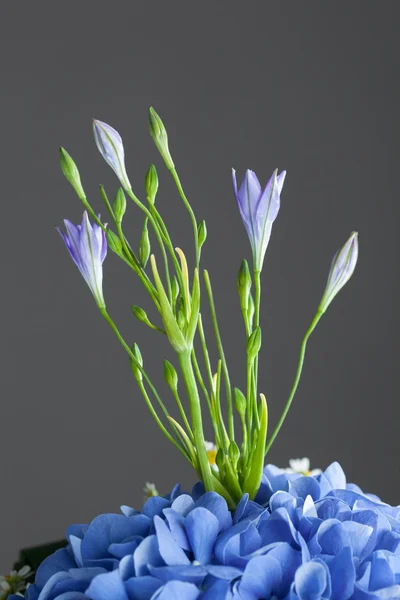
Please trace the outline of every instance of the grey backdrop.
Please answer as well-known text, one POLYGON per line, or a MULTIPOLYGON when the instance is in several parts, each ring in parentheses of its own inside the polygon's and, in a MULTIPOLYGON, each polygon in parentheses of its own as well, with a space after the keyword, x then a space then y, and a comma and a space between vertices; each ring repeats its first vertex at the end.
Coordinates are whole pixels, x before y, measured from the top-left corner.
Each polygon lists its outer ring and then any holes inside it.
MULTIPOLYGON (((151 161, 160 169, 161 191, 158 199, 177 243, 191 255, 190 224, 147 131, 147 107, 154 104, 168 127, 172 151, 186 190, 199 217, 207 220, 209 237, 203 258, 211 273, 227 354, 236 385, 243 383, 243 333, 236 294, 236 275, 241 259, 250 255, 248 241, 232 195, 230 170, 233 165, 241 175, 249 166, 265 181, 275 167, 288 169, 280 216, 275 225, 265 265, 262 318, 265 344, 262 354, 261 382, 269 398, 272 424, 276 421, 293 379, 300 341, 321 295, 333 254, 354 228, 360 232, 360 259, 355 277, 333 303, 310 344, 303 380, 289 417, 269 456, 271 461, 285 466, 291 456, 310 456, 313 465, 323 467, 338 459, 352 480, 394 504, 400 502, 398 360, 399 345, 398 196, 399 83, 398 2, 355 0, 348 2, 132 1, 3 1, 0 10, 0 131, 2 234, 0 238, 2 260, 0 486, 0 572, 10 567, 19 547, 59 538, 70 522, 85 522, 102 511, 117 511, 122 503, 140 506, 144 481, 153 481, 166 493, 177 480, 188 488, 196 479, 181 457, 158 432, 137 391, 122 349, 97 313, 93 299, 53 228, 65 217, 78 221, 82 208, 58 169, 58 145, 63 144, 78 162, 90 199, 101 210, 97 185, 103 182, 112 195, 118 183, 93 146, 91 117, 111 122, 124 136, 130 178, 139 195, 143 193, 143 176, 151 161)), ((149 306, 138 282, 113 255, 105 262, 105 292, 109 308, 129 341, 138 340, 156 381, 162 384, 162 358, 169 355, 165 343, 130 316, 129 303, 149 306)), ((135 245, 141 224, 141 214, 130 206, 126 228, 135 245)))

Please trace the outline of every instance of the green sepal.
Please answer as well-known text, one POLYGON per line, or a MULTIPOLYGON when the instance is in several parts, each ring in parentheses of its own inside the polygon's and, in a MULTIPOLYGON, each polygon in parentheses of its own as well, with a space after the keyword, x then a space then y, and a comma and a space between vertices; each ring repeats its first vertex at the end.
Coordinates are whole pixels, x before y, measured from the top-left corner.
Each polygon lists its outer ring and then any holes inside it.
POLYGON ((120 186, 117 191, 113 204, 113 210, 115 217, 116 222, 120 224, 126 211, 126 198, 123 190, 120 186))
POLYGON ((154 205, 159 184, 157 172, 155 166, 151 164, 146 174, 145 179, 145 183, 146 197, 148 202, 152 205, 154 205))
POLYGON ((243 491, 248 493, 250 500, 253 500, 257 493, 260 486, 263 472, 265 447, 268 425, 268 409, 266 400, 264 395, 260 394, 261 413, 260 418, 260 427, 255 448, 253 453, 249 471, 245 479, 243 486, 243 491))
POLYGON ((86 199, 85 193, 81 181, 79 171, 76 164, 72 158, 64 148, 60 147, 59 152, 61 169, 64 175, 67 180, 71 185, 75 191, 79 199, 85 201, 86 199))
POLYGON ((178 354, 188 350, 188 345, 179 327, 174 315, 160 278, 158 272, 154 255, 150 258, 155 284, 158 292, 161 311, 161 314, 168 339, 171 345, 178 354))
POLYGON ((178 383, 178 377, 176 369, 173 366, 168 360, 164 359, 164 378, 167 384, 173 393, 177 391, 178 383))

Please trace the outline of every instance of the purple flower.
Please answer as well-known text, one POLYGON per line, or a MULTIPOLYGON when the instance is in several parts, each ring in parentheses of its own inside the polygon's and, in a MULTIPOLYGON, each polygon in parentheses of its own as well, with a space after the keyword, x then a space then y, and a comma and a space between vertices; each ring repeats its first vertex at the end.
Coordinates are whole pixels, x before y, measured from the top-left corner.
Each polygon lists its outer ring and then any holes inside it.
POLYGON ((263 191, 256 175, 253 171, 247 170, 239 190, 238 191, 235 170, 232 170, 233 182, 234 189, 240 213, 250 240, 253 253, 254 270, 261 271, 266 250, 271 235, 272 225, 277 216, 280 206, 280 196, 286 175, 286 171, 282 171, 278 176, 276 169, 274 172, 263 191))
POLYGON ((355 269, 358 257, 358 236, 357 232, 353 232, 350 237, 342 247, 338 251, 334 257, 332 263, 326 286, 319 308, 321 312, 324 312, 337 294, 350 278, 352 275, 355 269))
POLYGON ((131 185, 126 172, 124 154, 124 149, 122 139, 119 133, 111 126, 101 121, 94 119, 93 122, 93 129, 95 141, 99 151, 109 166, 113 169, 125 190, 131 190, 131 185))
POLYGON ((99 307, 104 307, 105 305, 102 288, 102 284, 103 272, 102 265, 107 253, 107 244, 104 230, 97 223, 91 225, 86 210, 83 214, 82 224, 74 226, 69 220, 64 220, 66 231, 66 235, 58 228, 57 228, 71 256, 89 287, 99 307))

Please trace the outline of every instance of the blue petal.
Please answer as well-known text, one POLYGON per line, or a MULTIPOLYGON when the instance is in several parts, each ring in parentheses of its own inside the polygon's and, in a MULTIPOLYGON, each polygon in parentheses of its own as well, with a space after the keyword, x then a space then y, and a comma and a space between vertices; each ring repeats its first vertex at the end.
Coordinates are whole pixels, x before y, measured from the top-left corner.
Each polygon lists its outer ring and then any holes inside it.
POLYGON ((150 535, 142 541, 135 551, 133 555, 136 576, 138 577, 150 574, 149 573, 148 568, 149 563, 154 566, 162 565, 163 561, 159 551, 157 538, 156 535, 150 535))
POLYGON ((132 578, 125 582, 126 591, 131 600, 150 600, 155 592, 161 587, 162 584, 163 583, 153 577, 149 576, 142 577, 132 578))
POLYGON ((319 562, 311 561, 304 564, 296 571, 295 578, 295 587, 299 600, 321 600, 328 584, 327 569, 319 562))
POLYGON ((260 556, 250 560, 245 570, 239 585, 240 594, 248 600, 258 600, 261 598, 269 598, 271 594, 276 593, 281 582, 282 576, 282 570, 277 560, 269 556, 260 556))
POLYGON ((213 548, 220 528, 218 518, 208 510, 202 507, 198 507, 189 513, 185 520, 185 527, 188 537, 195 559, 201 564, 208 564, 211 560, 213 548))
POLYGON ((154 519, 154 523, 156 531, 160 555, 161 555, 166 564, 171 566, 178 565, 188 565, 190 562, 185 553, 178 545, 175 541, 170 531, 164 521, 160 517, 156 516, 154 519))
POLYGON ((220 526, 220 531, 222 532, 228 529, 232 524, 232 517, 226 502, 224 498, 218 494, 214 492, 207 492, 200 498, 196 502, 196 507, 203 507, 205 508, 214 515, 215 515, 219 522, 220 526))
POLYGON ((117 569, 113 571, 105 574, 99 575, 92 581, 87 591, 87 596, 93 600, 128 600, 128 596, 126 592, 125 587, 117 569))
POLYGON ((332 587, 331 600, 348 600, 352 595, 354 589, 355 577, 355 570, 351 551, 350 547, 346 547, 331 560, 328 565, 331 576, 332 587))
POLYGON ((55 574, 63 571, 67 571, 72 568, 75 568, 77 565, 71 553, 65 548, 58 550, 43 561, 39 567, 36 574, 35 583, 39 591, 43 588, 50 578, 55 574))
POLYGON ((196 586, 190 583, 187 583, 176 581, 168 583, 164 586, 153 596, 152 600, 197 600, 200 594, 200 592, 196 586))

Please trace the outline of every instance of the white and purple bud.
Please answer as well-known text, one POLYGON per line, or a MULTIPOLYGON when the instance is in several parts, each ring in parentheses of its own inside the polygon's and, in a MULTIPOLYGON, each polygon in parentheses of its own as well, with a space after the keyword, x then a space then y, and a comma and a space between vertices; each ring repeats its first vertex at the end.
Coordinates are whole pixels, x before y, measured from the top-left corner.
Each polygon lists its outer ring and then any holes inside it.
POLYGON ((82 224, 74 226, 69 220, 64 220, 66 234, 57 228, 72 258, 82 275, 90 289, 99 307, 104 309, 105 305, 102 288, 103 270, 102 265, 107 253, 107 244, 105 232, 97 223, 91 225, 86 210, 83 214, 82 224))
POLYGON ((319 312, 324 313, 334 298, 351 277, 355 269, 358 257, 358 232, 353 232, 350 237, 342 247, 338 251, 334 257, 332 263, 325 290, 319 306, 319 312))
POLYGON ((263 190, 255 173, 248 169, 238 190, 235 170, 232 169, 233 185, 235 194, 242 219, 248 234, 253 253, 253 262, 255 271, 261 271, 265 254, 270 238, 272 229, 272 225, 278 214, 280 206, 280 196, 287 171, 282 171, 279 175, 276 169, 263 190))
POLYGON ((108 164, 114 171, 118 178, 123 188, 127 191, 131 190, 131 185, 126 172, 124 149, 122 139, 118 132, 111 126, 101 121, 94 119, 93 122, 93 129, 95 141, 100 153, 108 164))

